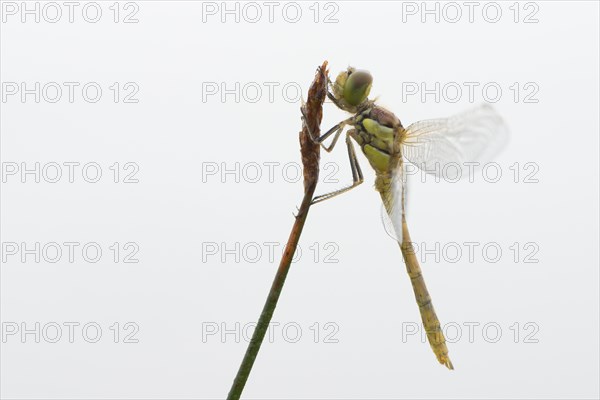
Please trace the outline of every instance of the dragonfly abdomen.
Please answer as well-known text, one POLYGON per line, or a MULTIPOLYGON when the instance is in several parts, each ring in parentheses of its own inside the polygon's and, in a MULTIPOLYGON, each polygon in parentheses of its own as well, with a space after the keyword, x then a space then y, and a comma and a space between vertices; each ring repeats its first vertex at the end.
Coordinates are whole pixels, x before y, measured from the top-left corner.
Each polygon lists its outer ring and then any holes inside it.
POLYGON ((400 246, 406 266, 407 272, 410 278, 416 301, 418 305, 421 318, 429 343, 438 361, 452 370, 453 366, 448 355, 448 351, 445 338, 442 331, 440 322, 434 308, 431 297, 426 286, 422 272, 413 248, 405 219, 403 217, 403 238, 400 246))

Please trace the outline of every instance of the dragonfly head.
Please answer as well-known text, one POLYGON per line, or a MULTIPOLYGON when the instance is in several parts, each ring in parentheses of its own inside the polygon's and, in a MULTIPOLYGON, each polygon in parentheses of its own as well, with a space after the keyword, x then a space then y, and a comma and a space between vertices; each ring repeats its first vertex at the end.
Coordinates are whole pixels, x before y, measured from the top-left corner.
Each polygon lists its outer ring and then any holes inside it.
POLYGON ((333 85, 333 94, 337 101, 340 107, 349 112, 355 112, 358 107, 367 100, 372 84, 373 79, 371 74, 365 70, 357 70, 351 67, 341 73, 337 77, 335 82, 333 85))

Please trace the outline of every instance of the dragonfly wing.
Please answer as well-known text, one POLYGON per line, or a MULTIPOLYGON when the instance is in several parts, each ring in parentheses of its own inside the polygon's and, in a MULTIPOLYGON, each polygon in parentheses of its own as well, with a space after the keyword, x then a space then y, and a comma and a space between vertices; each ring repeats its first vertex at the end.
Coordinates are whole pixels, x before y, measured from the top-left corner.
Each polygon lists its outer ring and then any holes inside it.
POLYGON ((389 189, 386 192, 384 202, 381 207, 381 215, 382 223, 387 234, 400 243, 402 243, 403 237, 403 218, 405 211, 406 188, 405 181, 404 164, 400 162, 398 166, 394 171, 389 189))
POLYGON ((448 118, 444 118, 420 121, 412 124, 406 129, 406 138, 403 144, 403 154, 405 158, 425 172, 434 175, 450 180, 457 180, 468 175, 470 169, 488 161, 502 149, 508 140, 508 129, 504 121, 491 105, 485 104, 448 118))

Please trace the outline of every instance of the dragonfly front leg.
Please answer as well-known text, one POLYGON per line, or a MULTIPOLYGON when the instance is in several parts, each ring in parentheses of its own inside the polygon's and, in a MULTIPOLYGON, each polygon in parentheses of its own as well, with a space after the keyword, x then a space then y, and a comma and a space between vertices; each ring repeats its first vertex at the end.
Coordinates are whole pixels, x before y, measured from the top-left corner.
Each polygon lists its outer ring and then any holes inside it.
POLYGON ((346 136, 346 141, 351 168, 353 177, 353 183, 349 186, 322 195, 316 196, 313 200, 311 204, 315 204, 332 198, 338 195, 346 192, 356 187, 361 184, 364 180, 363 176, 354 147, 351 141, 350 134, 350 130, 346 136))
MULTIPOLYGON (((328 90, 327 95, 327 96, 338 108, 343 109, 344 109, 340 103, 339 103, 338 99, 334 96, 332 92, 328 90)), ((331 82, 332 81, 329 81, 330 85, 332 85, 331 82)))

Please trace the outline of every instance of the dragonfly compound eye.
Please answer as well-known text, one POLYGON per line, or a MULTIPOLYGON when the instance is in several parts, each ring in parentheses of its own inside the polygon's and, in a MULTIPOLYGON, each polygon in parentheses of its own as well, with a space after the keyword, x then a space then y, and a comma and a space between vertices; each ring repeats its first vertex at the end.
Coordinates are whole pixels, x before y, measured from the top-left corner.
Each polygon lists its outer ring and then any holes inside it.
POLYGON ((367 71, 361 70, 355 70, 349 74, 345 83, 343 94, 345 101, 351 105, 356 106, 360 104, 368 97, 372 84, 373 79, 371 74, 367 71))

